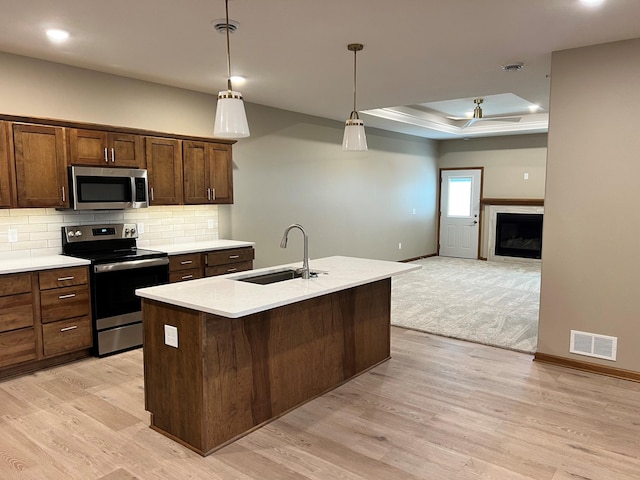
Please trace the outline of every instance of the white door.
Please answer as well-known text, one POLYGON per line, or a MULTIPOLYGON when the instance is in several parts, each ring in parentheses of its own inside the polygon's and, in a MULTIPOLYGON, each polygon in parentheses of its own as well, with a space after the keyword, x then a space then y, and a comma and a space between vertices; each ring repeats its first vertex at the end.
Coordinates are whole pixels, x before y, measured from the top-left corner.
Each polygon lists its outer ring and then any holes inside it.
POLYGON ((440 193, 441 199, 440 226, 440 244, 439 255, 444 256, 464 258, 478 258, 479 233, 479 217, 481 186, 481 169, 469 169, 467 170, 442 170, 441 187, 440 193))

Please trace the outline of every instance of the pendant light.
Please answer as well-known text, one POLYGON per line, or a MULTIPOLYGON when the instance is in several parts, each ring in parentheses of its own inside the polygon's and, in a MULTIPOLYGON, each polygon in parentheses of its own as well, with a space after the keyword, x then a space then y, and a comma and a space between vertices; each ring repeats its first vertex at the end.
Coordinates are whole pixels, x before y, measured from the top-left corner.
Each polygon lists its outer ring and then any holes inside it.
POLYGON ((364 124, 362 120, 360 120, 359 115, 356 109, 356 56, 357 52, 363 50, 363 44, 349 44, 347 48, 350 51, 354 52, 354 72, 353 109, 348 119, 345 124, 342 149, 344 151, 364 151, 368 150, 365 133, 364 124))
POLYGON ((247 137, 250 135, 244 106, 242 94, 232 89, 231 76, 230 45, 230 31, 228 7, 228 0, 225 0, 226 23, 227 67, 228 72, 227 83, 227 90, 219 92, 218 97, 214 127, 214 136, 220 138, 225 138, 234 139, 247 137))

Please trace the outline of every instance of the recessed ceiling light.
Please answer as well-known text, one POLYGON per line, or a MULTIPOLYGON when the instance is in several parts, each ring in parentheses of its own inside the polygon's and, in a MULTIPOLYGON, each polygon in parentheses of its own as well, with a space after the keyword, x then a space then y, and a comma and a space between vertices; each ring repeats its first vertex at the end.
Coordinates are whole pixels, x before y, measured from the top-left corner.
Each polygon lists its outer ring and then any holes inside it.
POLYGON ((234 85, 243 85, 245 82, 246 84, 246 77, 238 75, 233 75, 232 77, 231 75, 231 80, 234 85))
POLYGON ((586 6, 593 7, 601 5, 606 0, 580 0, 581 3, 586 6))
POLYGON ((69 38, 69 32, 65 30, 59 29, 47 29, 46 33, 49 40, 55 43, 61 43, 65 41, 69 38))

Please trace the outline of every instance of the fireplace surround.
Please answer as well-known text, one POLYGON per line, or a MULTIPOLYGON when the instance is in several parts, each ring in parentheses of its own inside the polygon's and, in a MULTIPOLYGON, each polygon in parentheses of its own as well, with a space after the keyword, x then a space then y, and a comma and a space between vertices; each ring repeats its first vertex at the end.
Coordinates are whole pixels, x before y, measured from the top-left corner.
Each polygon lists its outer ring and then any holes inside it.
MULTIPOLYGON (((542 216, 544 213, 544 206, 513 205, 489 205, 488 218, 488 230, 487 261, 504 261, 527 262, 540 262, 540 256, 527 251, 525 256, 513 256, 514 251, 504 251, 496 247, 498 223, 498 214, 513 214, 538 215, 542 216)), ((527 239, 518 237, 514 237, 507 243, 506 247, 526 249, 529 251, 535 242, 532 238, 527 239)))

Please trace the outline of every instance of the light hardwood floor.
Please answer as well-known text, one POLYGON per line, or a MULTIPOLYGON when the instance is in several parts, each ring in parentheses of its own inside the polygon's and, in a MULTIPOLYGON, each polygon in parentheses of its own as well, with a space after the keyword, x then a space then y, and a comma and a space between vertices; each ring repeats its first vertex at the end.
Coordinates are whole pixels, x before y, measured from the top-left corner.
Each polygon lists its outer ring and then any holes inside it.
POLYGON ((533 362, 530 355, 395 328, 391 331, 393 359, 205 458, 192 452, 148 428, 148 415, 144 410, 142 376, 142 351, 138 350, 103 359, 89 359, 0 383, 0 479, 40 480, 289 479, 383 479, 476 480, 480 479, 629 480, 640 478, 640 384, 533 362))

